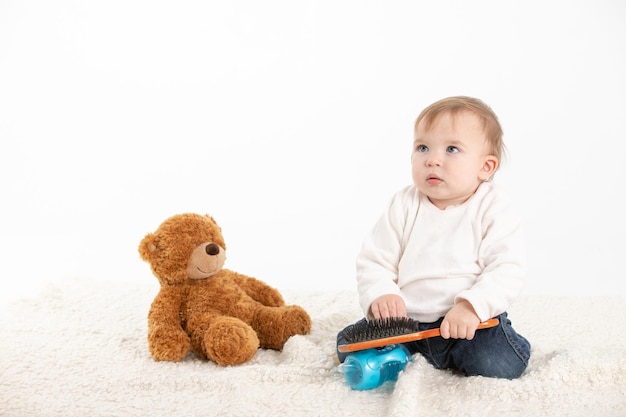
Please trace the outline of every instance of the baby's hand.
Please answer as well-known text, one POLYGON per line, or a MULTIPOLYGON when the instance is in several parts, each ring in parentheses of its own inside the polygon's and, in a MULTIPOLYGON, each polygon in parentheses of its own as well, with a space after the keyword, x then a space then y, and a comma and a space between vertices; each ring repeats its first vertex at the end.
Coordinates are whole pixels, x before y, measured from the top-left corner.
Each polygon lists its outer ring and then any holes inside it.
POLYGON ((374 300, 370 307, 370 312, 375 319, 395 317, 406 317, 406 307, 404 301, 400 296, 393 294, 388 294, 379 297, 374 300))
POLYGON ((451 338, 472 340, 474 338, 475 332, 480 322, 479 318, 476 314, 473 308, 469 302, 461 299, 445 316, 440 327, 441 336, 445 339, 451 338))

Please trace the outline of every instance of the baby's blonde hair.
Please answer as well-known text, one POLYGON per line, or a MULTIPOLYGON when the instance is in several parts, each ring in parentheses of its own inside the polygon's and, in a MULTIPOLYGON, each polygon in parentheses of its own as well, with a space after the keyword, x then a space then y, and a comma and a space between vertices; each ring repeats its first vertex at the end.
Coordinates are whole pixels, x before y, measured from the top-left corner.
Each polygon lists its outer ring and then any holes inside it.
POLYGON ((476 98, 465 96, 453 96, 438 100, 424 109, 417 118, 414 125, 415 130, 420 122, 424 122, 424 128, 428 129, 440 115, 447 113, 454 117, 461 111, 468 111, 472 112, 478 116, 482 123, 486 138, 491 149, 491 154, 497 157, 499 162, 498 167, 499 167, 506 152, 505 146, 503 140, 503 131, 496 114, 490 107, 481 100, 476 98))

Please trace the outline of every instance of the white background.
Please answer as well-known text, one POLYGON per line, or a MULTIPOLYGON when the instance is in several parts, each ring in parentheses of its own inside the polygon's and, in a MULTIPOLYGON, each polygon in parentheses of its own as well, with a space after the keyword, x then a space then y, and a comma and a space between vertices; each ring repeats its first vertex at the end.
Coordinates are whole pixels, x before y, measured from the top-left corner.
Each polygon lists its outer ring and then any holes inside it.
POLYGON ((0 0, 0 269, 2 301, 38 292, 47 282, 74 276, 111 280, 154 280, 148 266, 140 260, 136 249, 143 236, 172 214, 189 211, 212 214, 222 226, 228 249, 226 267, 257 277, 280 289, 317 289, 354 288, 354 260, 363 238, 396 190, 410 183, 410 156, 413 121, 422 108, 441 97, 459 94, 477 96, 492 106, 502 121, 510 155, 495 178, 514 194, 525 219, 530 265, 526 292, 556 294, 624 294, 625 212, 626 7, 622 1, 218 1, 90 1, 0 0))

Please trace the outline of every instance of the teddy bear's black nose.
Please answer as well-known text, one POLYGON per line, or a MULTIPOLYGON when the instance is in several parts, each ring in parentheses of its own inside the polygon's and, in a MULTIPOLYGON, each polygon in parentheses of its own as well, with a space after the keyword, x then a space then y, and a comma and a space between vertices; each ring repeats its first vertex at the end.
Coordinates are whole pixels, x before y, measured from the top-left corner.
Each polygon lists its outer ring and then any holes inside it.
POLYGON ((220 248, 217 244, 213 243, 211 243, 206 246, 205 250, 207 254, 213 256, 219 254, 220 250, 220 248))

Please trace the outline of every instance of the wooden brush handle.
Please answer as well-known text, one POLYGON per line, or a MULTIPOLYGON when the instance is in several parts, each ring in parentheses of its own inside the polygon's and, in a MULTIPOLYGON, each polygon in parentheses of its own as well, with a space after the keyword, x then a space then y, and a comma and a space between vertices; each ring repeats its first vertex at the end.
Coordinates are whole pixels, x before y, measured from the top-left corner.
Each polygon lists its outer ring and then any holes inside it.
MULTIPOLYGON (((338 351, 342 353, 348 353, 373 348, 382 347, 393 344, 405 343, 424 339, 439 336, 441 335, 439 327, 428 330, 407 334, 369 340, 365 341, 346 344, 338 346, 338 351)), ((499 320, 497 318, 493 318, 480 323, 476 329, 482 329, 494 327, 499 324, 499 320)))

